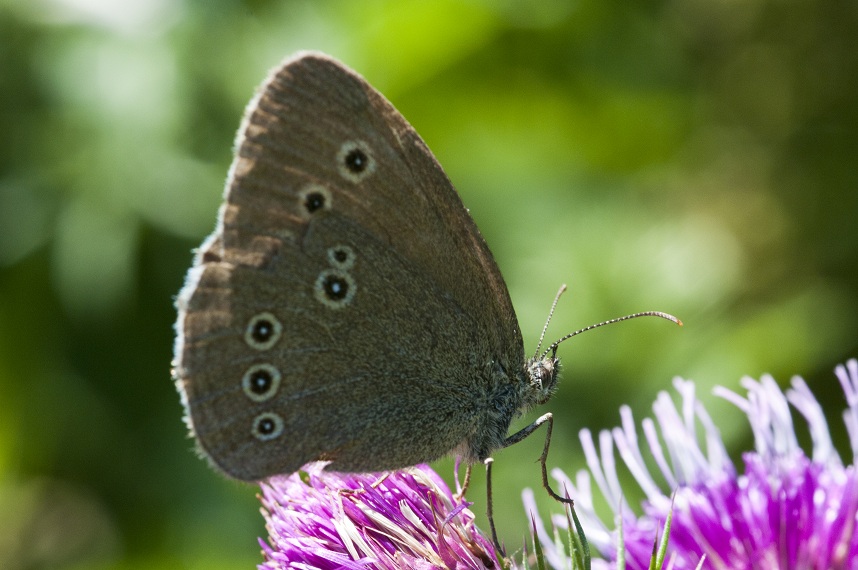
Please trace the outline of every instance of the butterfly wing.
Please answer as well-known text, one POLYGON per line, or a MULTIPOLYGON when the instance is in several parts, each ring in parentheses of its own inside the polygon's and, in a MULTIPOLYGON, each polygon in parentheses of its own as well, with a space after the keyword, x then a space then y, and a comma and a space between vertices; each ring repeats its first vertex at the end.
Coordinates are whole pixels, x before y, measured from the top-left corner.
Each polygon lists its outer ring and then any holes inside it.
POLYGON ((246 481, 294 471, 310 460, 329 459, 333 470, 376 471, 432 460, 449 452, 477 430, 499 371, 519 371, 523 362, 522 341, 505 284, 488 248, 446 176, 422 140, 390 103, 354 72, 321 54, 300 54, 274 71, 248 106, 241 128, 216 231, 201 247, 179 298, 175 373, 191 427, 204 453, 225 473, 246 481))

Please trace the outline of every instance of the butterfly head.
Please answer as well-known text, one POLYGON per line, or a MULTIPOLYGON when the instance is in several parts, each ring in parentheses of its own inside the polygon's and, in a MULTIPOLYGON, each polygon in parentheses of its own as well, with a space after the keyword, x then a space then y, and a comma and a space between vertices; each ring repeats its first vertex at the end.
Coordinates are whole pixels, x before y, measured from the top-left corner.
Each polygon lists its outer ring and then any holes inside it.
POLYGON ((539 357, 531 358, 528 362, 526 368, 526 376, 529 382, 529 398, 534 405, 540 405, 546 403, 551 397, 557 389, 557 381, 560 368, 560 362, 556 355, 556 351, 551 351, 550 355, 546 354, 539 357))

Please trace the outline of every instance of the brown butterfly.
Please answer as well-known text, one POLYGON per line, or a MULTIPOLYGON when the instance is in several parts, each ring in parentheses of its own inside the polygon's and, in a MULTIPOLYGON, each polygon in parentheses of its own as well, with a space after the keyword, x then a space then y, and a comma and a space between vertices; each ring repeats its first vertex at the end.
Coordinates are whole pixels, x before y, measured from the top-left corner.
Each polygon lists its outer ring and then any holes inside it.
POLYGON ((329 460, 332 471, 382 471, 429 461, 454 452, 470 463, 487 459, 494 451, 521 440, 543 423, 552 419, 549 413, 514 435, 507 435, 511 421, 532 406, 546 402, 555 390, 559 368, 556 346, 526 359, 522 338, 507 288, 489 249, 445 173, 416 131, 378 91, 342 64, 320 53, 300 53, 274 70, 248 106, 239 134, 216 230, 200 247, 179 298, 174 374, 187 412, 187 421, 205 455, 223 472, 241 480, 258 480, 274 474, 291 473, 312 460, 329 460))

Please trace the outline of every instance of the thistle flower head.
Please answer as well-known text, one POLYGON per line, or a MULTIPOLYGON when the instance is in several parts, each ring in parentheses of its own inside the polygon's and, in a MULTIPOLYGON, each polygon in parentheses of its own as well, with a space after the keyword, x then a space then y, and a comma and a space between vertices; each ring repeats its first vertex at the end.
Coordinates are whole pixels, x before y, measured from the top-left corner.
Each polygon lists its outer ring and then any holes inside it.
MULTIPOLYGON (((852 448, 851 464, 845 465, 834 448, 824 413, 805 382, 799 376, 792 379, 792 387, 783 393, 771 376, 741 381, 748 394, 744 397, 720 387, 714 392, 733 403, 746 414, 754 435, 755 449, 742 454, 743 472, 739 475, 726 451, 715 422, 697 398, 693 382, 677 379, 673 382, 682 402, 678 409, 666 393, 660 393, 653 407, 655 420, 647 418, 641 423, 644 437, 656 475, 646 465, 630 408, 621 408, 622 426, 600 433, 598 450, 589 429, 580 432, 589 470, 579 472, 574 483, 558 469, 552 474, 574 499, 588 539, 607 561, 594 561, 593 567, 613 567, 621 556, 629 569, 649 569, 654 538, 659 534, 672 507, 672 520, 667 552, 669 568, 754 569, 858 569, 858 471, 858 361, 852 359, 845 365, 834 370, 846 395, 847 407, 843 415, 852 448), (625 505, 614 458, 614 447, 646 496, 640 517, 625 505), (798 443, 790 411, 790 403, 808 424, 812 440, 812 454, 808 457, 798 443), (595 513, 591 477, 613 510, 615 520, 606 525, 595 513), (703 446, 698 437, 698 424, 702 430, 703 446)), ((543 526, 537 526, 548 563, 557 568, 568 567, 568 560, 559 552, 543 526)), ((552 519, 557 527, 566 527, 566 516, 557 516, 552 519)), ((524 495, 526 506, 535 511, 531 492, 524 495)))
POLYGON ((352 474, 323 471, 324 463, 307 464, 300 473, 272 478, 262 484, 262 503, 270 541, 259 540, 266 560, 259 570, 276 570, 288 568, 339 569, 483 569, 497 566, 497 557, 491 543, 476 529, 469 505, 456 498, 439 476, 426 465, 384 474, 352 474))

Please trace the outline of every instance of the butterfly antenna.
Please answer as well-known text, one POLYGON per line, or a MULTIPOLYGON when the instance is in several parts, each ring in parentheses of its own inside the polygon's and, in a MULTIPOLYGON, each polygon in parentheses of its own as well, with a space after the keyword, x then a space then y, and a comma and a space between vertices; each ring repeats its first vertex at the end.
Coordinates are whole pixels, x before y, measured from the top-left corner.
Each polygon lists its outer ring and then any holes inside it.
POLYGON ((549 352, 556 353, 558 345, 566 340, 584 332, 607 325, 636 318, 649 316, 662 318, 673 322, 680 326, 683 325, 682 321, 676 317, 667 313, 656 311, 645 311, 636 313, 594 324, 568 334, 559 339, 550 345, 542 355, 540 360, 545 358, 549 352))
POLYGON ((534 358, 538 355, 546 334, 546 332, 560 297, 566 290, 568 285, 562 284, 555 297, 550 310, 541 334, 538 344, 534 353, 534 358))

